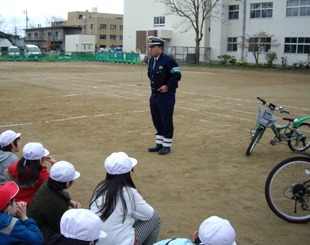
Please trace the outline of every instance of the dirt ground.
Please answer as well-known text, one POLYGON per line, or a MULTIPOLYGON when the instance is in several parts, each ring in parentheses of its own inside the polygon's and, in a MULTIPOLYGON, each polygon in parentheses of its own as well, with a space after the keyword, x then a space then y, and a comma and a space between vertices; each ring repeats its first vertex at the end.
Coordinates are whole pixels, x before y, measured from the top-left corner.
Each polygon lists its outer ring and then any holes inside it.
POLYGON ((296 117, 310 114, 310 75, 298 73, 199 67, 180 67, 183 75, 178 91, 174 117, 175 133, 171 154, 164 156, 147 152, 147 148, 154 144, 155 134, 149 111, 148 102, 150 92, 145 65, 114 64, 89 62, 0 62, 0 101, 1 105, 0 132, 9 129, 22 133, 22 145, 32 141, 41 142, 57 160, 66 160, 73 163, 81 175, 69 191, 74 199, 80 201, 84 207, 88 208, 88 202, 97 183, 105 177, 103 162, 108 155, 116 151, 123 151, 138 159, 134 180, 139 190, 147 201, 160 213, 162 220, 160 239, 175 237, 190 237, 204 219, 212 215, 216 215, 229 219, 237 232, 237 240, 238 245, 295 244, 309 244, 309 234, 310 224, 291 224, 280 219, 273 214, 265 201, 264 188, 267 175, 274 165, 284 159, 293 156, 286 143, 272 147, 269 143, 273 136, 268 130, 250 157, 244 155, 250 141, 249 131, 255 127, 256 114, 260 105, 256 99, 257 95, 278 105, 282 105, 296 117))

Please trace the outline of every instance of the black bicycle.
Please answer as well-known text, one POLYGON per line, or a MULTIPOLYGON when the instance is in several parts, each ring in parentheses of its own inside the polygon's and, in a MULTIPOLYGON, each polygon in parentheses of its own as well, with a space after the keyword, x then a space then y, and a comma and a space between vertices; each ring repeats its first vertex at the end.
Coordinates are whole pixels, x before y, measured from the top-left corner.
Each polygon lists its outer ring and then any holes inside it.
POLYGON ((272 169, 267 178, 265 186, 265 195, 268 205, 275 214, 282 219, 294 223, 304 223, 310 221, 310 154, 306 153, 300 153, 304 155, 290 158, 279 163, 272 169))

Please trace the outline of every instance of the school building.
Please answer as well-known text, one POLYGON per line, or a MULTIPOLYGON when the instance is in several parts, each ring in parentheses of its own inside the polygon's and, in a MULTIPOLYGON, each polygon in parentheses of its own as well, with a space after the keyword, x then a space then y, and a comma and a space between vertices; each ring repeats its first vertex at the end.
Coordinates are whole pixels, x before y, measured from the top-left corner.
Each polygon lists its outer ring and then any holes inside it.
MULTIPOLYGON (((265 55, 271 52, 276 52, 278 59, 276 63, 280 64, 284 60, 289 64, 304 62, 309 62, 310 56, 310 0, 219 0, 215 8, 212 10, 211 17, 207 20, 203 31, 204 37, 200 44, 201 47, 210 48, 209 61, 218 61, 218 56, 226 54, 233 56, 238 60, 243 60, 250 63, 256 63, 252 52, 254 44, 258 42, 264 44, 259 57, 259 63, 266 63, 265 55), (267 34, 265 37, 260 37, 259 33, 263 32, 267 34)), ((124 51, 140 51, 144 53, 146 49, 146 37, 149 35, 156 35, 162 37, 167 41, 166 46, 173 50, 171 47, 183 47, 183 51, 195 46, 195 32, 191 26, 188 31, 184 32, 187 28, 182 22, 181 18, 175 15, 167 15, 167 11, 166 6, 155 0, 126 0, 124 3, 124 18, 123 47, 124 51)))

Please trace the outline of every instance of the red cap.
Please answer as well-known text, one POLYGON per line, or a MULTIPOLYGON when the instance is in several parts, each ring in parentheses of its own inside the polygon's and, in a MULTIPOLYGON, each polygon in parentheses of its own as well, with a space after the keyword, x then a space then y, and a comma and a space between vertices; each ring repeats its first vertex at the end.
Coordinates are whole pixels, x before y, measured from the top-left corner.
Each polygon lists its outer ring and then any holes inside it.
POLYGON ((0 185, 0 210, 2 210, 7 206, 11 199, 15 197, 19 190, 19 188, 17 184, 15 182, 11 181, 9 182, 8 182, 4 185, 0 185))

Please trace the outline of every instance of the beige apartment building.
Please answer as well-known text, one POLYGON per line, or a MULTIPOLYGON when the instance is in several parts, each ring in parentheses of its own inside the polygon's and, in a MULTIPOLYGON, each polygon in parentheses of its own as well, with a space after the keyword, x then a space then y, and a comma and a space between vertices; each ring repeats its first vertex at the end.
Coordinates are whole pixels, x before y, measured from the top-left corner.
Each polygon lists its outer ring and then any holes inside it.
POLYGON ((123 46, 123 15, 116 14, 98 13, 95 8, 91 11, 77 11, 68 13, 68 20, 63 23, 64 26, 78 27, 82 27, 82 34, 95 35, 96 48, 111 48, 109 47, 122 48, 123 46))
POLYGON ((122 49, 123 45, 123 15, 116 14, 98 13, 96 7, 91 11, 82 11, 68 12, 68 20, 52 22, 51 26, 47 27, 29 28, 25 30, 26 34, 25 40, 25 44, 34 44, 47 51, 54 50, 65 50, 66 43, 66 35, 95 35, 95 40, 94 49, 98 50, 100 48, 109 48, 113 47, 117 49, 122 49))

